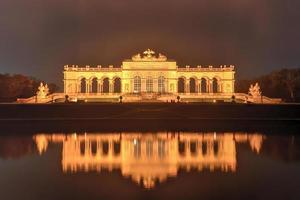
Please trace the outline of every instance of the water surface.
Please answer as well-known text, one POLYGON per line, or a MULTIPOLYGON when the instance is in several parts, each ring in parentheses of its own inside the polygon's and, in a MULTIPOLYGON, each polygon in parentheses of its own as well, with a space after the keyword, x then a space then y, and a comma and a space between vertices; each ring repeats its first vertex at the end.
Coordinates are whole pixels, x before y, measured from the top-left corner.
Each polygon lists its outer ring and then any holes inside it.
POLYGON ((158 131, 156 132, 130 132, 48 133, 39 132, 28 135, 4 135, 0 137, 0 199, 7 199, 164 199, 270 199, 300 199, 299 185, 300 181, 300 138, 295 134, 271 134, 259 132, 176 132, 158 131))

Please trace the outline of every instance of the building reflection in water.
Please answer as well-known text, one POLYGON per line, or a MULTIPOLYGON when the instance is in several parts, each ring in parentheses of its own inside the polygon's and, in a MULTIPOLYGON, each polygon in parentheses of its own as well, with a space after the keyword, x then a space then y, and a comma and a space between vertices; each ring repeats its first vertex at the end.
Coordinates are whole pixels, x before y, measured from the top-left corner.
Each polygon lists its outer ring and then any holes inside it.
POLYGON ((204 169, 209 169, 210 171, 219 170, 226 172, 235 172, 237 167, 236 154, 236 143, 249 143, 251 148, 255 153, 259 153, 263 142, 264 136, 260 134, 228 133, 219 134, 213 133, 173 133, 162 132, 154 134, 138 133, 126 133, 76 134, 76 133, 68 135, 64 134, 37 134, 34 137, 39 153, 42 154, 46 151, 49 143, 63 143, 62 158, 62 168, 65 173, 70 172, 87 171, 101 171, 101 169, 109 169, 107 170, 119 169, 124 177, 130 177, 135 182, 148 189, 153 188, 157 181, 162 182, 168 178, 177 176, 178 170, 183 169, 187 170, 194 169, 200 171, 204 169))

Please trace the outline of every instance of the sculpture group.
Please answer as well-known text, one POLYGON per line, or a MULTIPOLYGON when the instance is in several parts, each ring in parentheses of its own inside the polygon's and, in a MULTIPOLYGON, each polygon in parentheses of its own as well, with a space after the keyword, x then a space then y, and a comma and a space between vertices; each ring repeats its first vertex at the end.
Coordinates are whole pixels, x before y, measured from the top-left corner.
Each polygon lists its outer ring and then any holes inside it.
POLYGON ((46 98, 49 93, 49 89, 47 84, 44 85, 41 81, 39 88, 38 86, 37 96, 38 99, 42 99, 46 98))

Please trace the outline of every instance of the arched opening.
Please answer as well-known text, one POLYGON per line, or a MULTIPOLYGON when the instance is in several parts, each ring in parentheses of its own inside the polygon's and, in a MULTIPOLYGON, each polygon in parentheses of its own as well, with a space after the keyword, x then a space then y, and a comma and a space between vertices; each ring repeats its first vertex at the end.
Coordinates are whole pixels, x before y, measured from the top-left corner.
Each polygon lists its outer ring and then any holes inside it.
POLYGON ((113 92, 116 93, 121 93, 121 79, 117 77, 117 78, 114 79, 113 88, 114 89, 113 92))
POLYGON ((114 153, 115 155, 119 155, 121 150, 121 143, 119 142, 114 142, 113 145, 114 153))
POLYGON ((219 143, 216 141, 215 140, 213 144, 214 154, 215 156, 218 155, 219 147, 219 143))
POLYGON ((92 80, 91 89, 91 93, 97 93, 98 91, 97 87, 98 89, 98 82, 97 78, 93 78, 92 80))
POLYGON ((150 77, 147 77, 146 82, 146 91, 150 93, 153 92, 153 81, 152 77, 148 76, 150 77))
POLYGON ((190 144, 190 150, 191 154, 195 155, 197 152, 197 145, 196 141, 191 141, 190 144))
POLYGON ((182 77, 181 76, 178 80, 178 93, 185 93, 185 79, 182 77))
POLYGON ((140 93, 141 91, 141 77, 137 76, 135 76, 134 79, 134 93, 140 93))
POLYGON ((108 78, 104 78, 103 81, 103 91, 102 89, 103 93, 109 93, 109 79, 108 78))
POLYGON ((212 83, 212 92, 214 93, 218 93, 219 92, 218 85, 218 80, 215 78, 213 78, 212 83))
POLYGON ((208 92, 207 81, 205 78, 201 78, 201 93, 207 93, 208 92))
POLYGON ((82 78, 80 84, 80 93, 86 93, 87 92, 86 83, 86 78, 82 78))
POLYGON ((85 154, 85 141, 80 141, 79 147, 80 149, 80 154, 83 155, 85 154))
POLYGON ((159 76, 158 81, 158 92, 160 93, 164 93, 165 91, 165 78, 163 76, 159 76))
POLYGON ((107 141, 103 141, 105 142, 102 142, 102 154, 104 155, 108 155, 109 149, 109 143, 107 141))
POLYGON ((184 155, 185 153, 185 147, 186 149, 185 144, 185 143, 181 141, 179 141, 178 146, 178 150, 179 154, 184 155))
POLYGON ((91 147, 91 153, 92 155, 96 155, 97 153, 97 141, 93 141, 90 143, 91 147))
POLYGON ((196 93, 196 82, 195 78, 190 78, 190 79, 189 83, 190 81, 189 85, 190 93, 196 93))

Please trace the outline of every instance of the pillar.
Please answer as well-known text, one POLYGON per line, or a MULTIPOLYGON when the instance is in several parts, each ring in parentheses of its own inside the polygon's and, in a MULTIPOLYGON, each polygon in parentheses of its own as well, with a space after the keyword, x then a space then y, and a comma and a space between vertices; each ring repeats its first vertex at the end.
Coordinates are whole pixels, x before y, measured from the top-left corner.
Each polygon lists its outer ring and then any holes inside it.
POLYGON ((185 85, 185 89, 184 93, 190 93, 189 83, 189 79, 187 79, 185 85))
POLYGON ((113 79, 109 79, 109 93, 113 93, 113 88, 114 90, 113 85, 113 79))
POLYGON ((88 89, 90 89, 89 86, 90 85, 88 79, 86 82, 86 93, 89 93, 90 90, 88 89))

